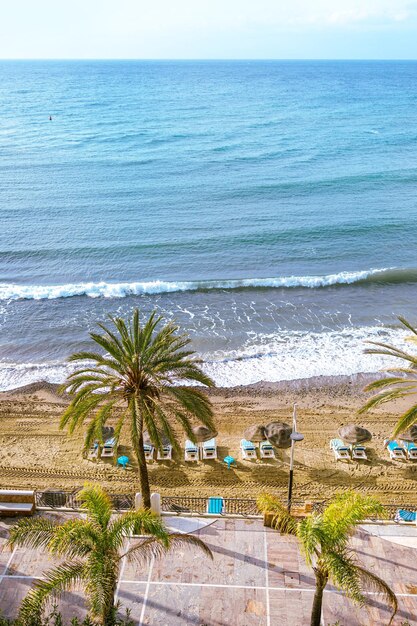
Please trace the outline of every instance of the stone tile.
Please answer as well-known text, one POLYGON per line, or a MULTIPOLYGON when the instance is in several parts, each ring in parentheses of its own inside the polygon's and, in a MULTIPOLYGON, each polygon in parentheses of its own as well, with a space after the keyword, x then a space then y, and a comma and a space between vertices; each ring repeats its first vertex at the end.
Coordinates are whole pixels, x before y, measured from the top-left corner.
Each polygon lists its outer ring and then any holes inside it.
POLYGON ((155 564, 152 575, 152 580, 201 583, 242 585, 247 586, 265 586, 264 536, 262 526, 258 524, 254 524, 249 520, 240 520, 222 519, 194 534, 209 546, 213 553, 213 561, 206 557, 198 550, 189 546, 184 546, 155 564))
POLYGON ((203 626, 266 626, 266 591, 247 589, 213 588, 176 585, 159 585, 151 584, 147 601, 143 624, 150 626, 187 626, 192 625, 203 626))

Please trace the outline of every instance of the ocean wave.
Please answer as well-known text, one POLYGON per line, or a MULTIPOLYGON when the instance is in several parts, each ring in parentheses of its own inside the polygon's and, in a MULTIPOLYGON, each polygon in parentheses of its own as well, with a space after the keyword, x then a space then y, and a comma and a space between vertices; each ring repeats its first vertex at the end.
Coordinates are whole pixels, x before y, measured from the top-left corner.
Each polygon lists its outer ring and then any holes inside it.
POLYGON ((156 294, 192 291, 251 289, 284 288, 321 288, 357 284, 406 283, 417 282, 417 269, 406 269, 385 268, 361 271, 343 272, 319 276, 289 276, 266 278, 227 279, 192 281, 167 281, 159 280, 136 282, 85 282, 56 285, 24 285, 4 283, 0 283, 0 301, 9 301, 23 299, 32 300, 54 299, 80 296, 114 298, 121 298, 133 295, 156 294))

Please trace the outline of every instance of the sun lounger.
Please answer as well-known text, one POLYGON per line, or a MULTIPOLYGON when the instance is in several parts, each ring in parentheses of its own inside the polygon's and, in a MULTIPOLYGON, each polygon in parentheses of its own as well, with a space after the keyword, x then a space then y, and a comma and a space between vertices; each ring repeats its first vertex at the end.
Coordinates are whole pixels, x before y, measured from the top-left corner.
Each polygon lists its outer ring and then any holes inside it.
POLYGON ((116 438, 112 438, 105 441, 101 454, 101 457, 113 457, 114 455, 114 449, 116 445, 116 438))
POLYGON ((387 445, 386 446, 390 455, 390 458, 394 460, 406 460, 406 453, 404 447, 400 446, 396 441, 388 441, 387 445))
POLYGON ((417 446, 415 443, 411 442, 404 442, 404 446, 408 460, 417 460, 417 446))
POLYGON ((172 447, 170 444, 168 445, 163 446, 162 450, 158 450, 157 453, 157 460, 172 460, 172 447))
POLYGON ((367 457, 366 450, 365 446, 359 445, 352 445, 351 451, 352 453, 352 459, 357 460, 367 460, 367 457))
POLYGON ((154 459, 154 447, 150 444, 144 444, 143 448, 144 448, 145 457, 146 461, 153 461, 154 459))
POLYGON ((185 445, 185 449, 184 460, 187 461, 198 461, 199 457, 199 453, 197 445, 193 443, 189 440, 186 440, 185 445))
POLYGON ((222 497, 209 497, 207 503, 207 512, 208 514, 219 515, 223 514, 224 510, 224 501, 222 497))
POLYGON ((97 459, 99 451, 99 446, 98 442, 94 442, 92 446, 90 448, 87 457, 90 460, 97 459))
POLYGON ((201 448, 202 457, 200 457, 204 460, 211 459, 216 459, 217 457, 217 449, 215 437, 206 442, 203 442, 201 448))
POLYGON ((248 440, 242 439, 240 442, 240 446, 241 456, 243 460, 257 459, 256 448, 254 444, 248 440))
POLYGON ((333 451, 335 456, 336 461, 341 460, 349 460, 351 459, 349 447, 345 445, 341 439, 332 439, 330 442, 330 447, 333 451))
POLYGON ((400 509, 398 509, 395 516, 395 522, 416 522, 417 515, 415 511, 411 511, 400 509))
POLYGON ((260 458, 275 458, 275 453, 272 445, 267 441, 263 441, 259 443, 259 448, 260 458))

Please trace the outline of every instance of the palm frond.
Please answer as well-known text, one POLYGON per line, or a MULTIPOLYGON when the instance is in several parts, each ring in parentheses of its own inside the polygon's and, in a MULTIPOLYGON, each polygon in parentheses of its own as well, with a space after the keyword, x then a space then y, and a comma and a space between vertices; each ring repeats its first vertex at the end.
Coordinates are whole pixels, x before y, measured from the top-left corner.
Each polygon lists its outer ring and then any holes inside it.
POLYGON ((320 548, 325 544, 327 538, 323 528, 322 517, 321 515, 312 514, 303 519, 298 523, 297 532, 297 536, 300 542, 303 554, 308 565, 312 565, 314 560, 319 553, 320 548))
POLYGON ((371 496, 359 494, 353 491, 348 491, 335 496, 323 512, 322 517, 325 531, 332 547, 341 547, 346 546, 350 536, 356 526, 366 519, 384 516, 384 508, 376 499, 371 496))
POLYGON ((163 543, 158 539, 154 537, 150 537, 138 542, 130 548, 123 556, 127 558, 129 562, 133 561, 143 566, 149 562, 151 558, 159 559, 170 551, 180 547, 189 546, 194 547, 203 552, 204 555, 210 558, 214 558, 210 549, 200 538, 191 535, 178 533, 168 533, 168 544, 163 543))
POLYGON ((92 525, 88 520, 78 519, 71 519, 64 523, 57 526, 53 535, 48 545, 48 549, 51 554, 72 559, 85 557, 92 552, 100 541, 100 537, 95 526, 92 525))
POLYGON ((402 398, 406 396, 415 394, 415 386, 404 386, 397 389, 390 389, 386 391, 380 392, 368 400, 358 411, 359 414, 365 413, 371 409, 379 406, 382 404, 398 399, 402 398))
POLYGON ((415 404, 399 417, 398 421, 394 429, 393 434, 394 437, 406 431, 417 422, 417 404, 415 404))
POLYGON ((402 316, 398 316, 399 321, 409 330, 417 337, 417 330, 407 319, 402 316))
POLYGON ((297 535, 298 523, 294 517, 289 513, 287 509, 279 499, 272 495, 267 493, 261 493, 257 499, 257 505, 259 510, 264 514, 271 516, 271 527, 278 529, 283 534, 297 535))
POLYGON ((127 512, 113 520, 109 527, 109 539, 112 545, 117 546, 121 546, 125 537, 135 535, 150 535, 156 538, 167 547, 169 542, 168 535, 169 534, 161 518, 149 510, 145 509, 127 512))
POLYGON ((357 564, 355 566, 362 584, 367 590, 371 590, 382 594, 385 601, 392 610, 392 614, 388 626, 391 624, 398 610, 398 601, 395 593, 387 583, 379 577, 373 573, 357 564))
POLYGON ((321 558, 325 565, 330 578, 334 584, 342 590, 354 601, 362 605, 365 600, 364 595, 362 590, 360 573, 354 560, 347 550, 341 550, 337 551, 327 551, 321 554, 321 558))
POLYGON ((106 492, 102 489, 100 485, 86 485, 79 494, 78 497, 81 502, 81 508, 87 512, 87 518, 95 523, 102 530, 106 530, 111 517, 112 509, 112 504, 110 499, 106 492))
POLYGON ((21 605, 19 613, 19 618, 23 624, 27 623, 34 615, 39 615, 48 601, 58 598, 65 591, 69 590, 84 579, 84 563, 76 561, 62 564, 50 570, 45 573, 45 579, 36 582, 31 590, 24 599, 21 605))
POLYGON ((42 517, 34 517, 32 518, 21 518, 16 524, 11 527, 9 535, 8 544, 11 548, 18 546, 31 549, 46 548, 52 539, 58 527, 57 524, 46 518, 42 517))

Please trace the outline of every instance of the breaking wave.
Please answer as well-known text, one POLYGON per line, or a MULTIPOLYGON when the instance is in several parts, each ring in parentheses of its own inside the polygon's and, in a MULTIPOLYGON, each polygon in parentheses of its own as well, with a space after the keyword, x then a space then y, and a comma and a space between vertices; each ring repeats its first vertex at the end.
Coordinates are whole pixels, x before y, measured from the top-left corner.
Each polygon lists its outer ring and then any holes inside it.
POLYGON ((412 282, 417 282, 417 269, 384 268, 349 272, 342 272, 319 276, 288 276, 267 278, 222 279, 218 280, 183 281, 167 281, 159 280, 135 282, 85 282, 56 285, 24 285, 8 283, 0 283, 0 300, 5 301, 24 299, 30 300, 57 299, 78 296, 114 298, 121 298, 133 295, 170 293, 177 292, 234 289, 298 288, 321 288, 354 284, 370 284, 381 283, 386 284, 412 282))

